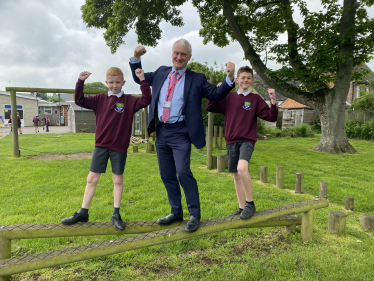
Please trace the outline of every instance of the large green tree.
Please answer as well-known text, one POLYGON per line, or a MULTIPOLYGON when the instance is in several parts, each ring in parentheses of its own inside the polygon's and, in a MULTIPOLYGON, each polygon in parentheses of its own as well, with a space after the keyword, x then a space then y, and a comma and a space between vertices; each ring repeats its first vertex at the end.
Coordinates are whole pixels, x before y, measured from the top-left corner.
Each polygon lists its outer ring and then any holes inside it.
POLYGON ((105 92, 107 92, 109 89, 106 85, 101 82, 90 82, 92 83, 87 83, 84 85, 84 89, 87 90, 101 90, 105 92))
MULTIPOLYGON (((370 60, 374 50, 374 20, 368 16, 366 8, 373 4, 374 0, 363 0, 359 2, 352 0, 343 0, 343 6, 336 0, 312 0, 323 5, 323 9, 318 12, 309 11, 305 0, 191 0, 199 14, 202 27, 200 34, 204 39, 204 43, 211 42, 220 47, 228 45, 231 40, 239 42, 246 58, 265 83, 283 95, 315 109, 321 121, 321 139, 315 150, 333 153, 352 152, 356 151, 350 144, 346 136, 344 120, 344 107, 351 80, 360 80, 364 72, 354 72, 354 66, 358 67, 370 60), (280 69, 271 69, 266 65, 269 59, 279 64, 280 69), (302 24, 297 24, 294 19, 296 14, 302 17, 302 24), (284 34, 287 38, 284 43, 277 40, 284 34)), ((181 12, 178 8, 188 0, 87 0, 82 7, 82 18, 88 27, 105 28, 104 38, 113 53, 124 41, 125 36, 133 27, 138 35, 138 43, 155 47, 162 34, 159 24, 163 20, 174 26, 183 26, 181 12)))

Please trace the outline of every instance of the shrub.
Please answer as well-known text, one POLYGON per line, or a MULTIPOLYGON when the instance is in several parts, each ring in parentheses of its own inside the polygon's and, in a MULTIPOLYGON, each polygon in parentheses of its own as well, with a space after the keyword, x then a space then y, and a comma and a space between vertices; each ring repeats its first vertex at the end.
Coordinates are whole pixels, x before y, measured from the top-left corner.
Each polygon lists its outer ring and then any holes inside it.
POLYGON ((265 123, 259 118, 257 118, 257 133, 263 135, 267 134, 266 129, 265 123))
POLYGON ((312 130, 316 133, 321 133, 321 122, 319 117, 315 118, 313 121, 313 125, 311 126, 312 130))
POLYGON ((352 120, 345 120, 345 125, 346 133, 348 138, 353 138, 357 137, 355 135, 355 128, 358 123, 356 121, 352 120))

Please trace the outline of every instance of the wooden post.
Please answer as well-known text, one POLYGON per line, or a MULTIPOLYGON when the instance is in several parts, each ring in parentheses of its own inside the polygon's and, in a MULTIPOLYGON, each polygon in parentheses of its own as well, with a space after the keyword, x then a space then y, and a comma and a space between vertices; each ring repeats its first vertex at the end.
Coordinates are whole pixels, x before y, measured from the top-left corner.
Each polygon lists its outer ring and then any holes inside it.
POLYGON ((212 156, 213 136, 212 138, 213 130, 214 117, 213 113, 209 112, 208 115, 208 120, 207 139, 207 168, 208 170, 212 169, 212 156))
POLYGON ((277 166, 276 173, 276 188, 283 189, 284 187, 284 167, 282 166, 277 166))
POLYGON ((354 209, 354 198, 352 197, 347 196, 346 198, 345 196, 345 209, 348 210, 353 211, 354 209))
POLYGON ((288 235, 289 234, 293 233, 296 229, 296 224, 291 224, 293 225, 285 226, 285 231, 288 235))
POLYGON ((267 183, 267 177, 268 167, 266 166, 261 166, 260 175, 260 182, 263 183, 267 183))
POLYGON ((221 154, 217 156, 217 171, 218 173, 223 172, 225 171, 226 167, 226 159, 227 155, 225 154, 221 154))
POLYGON ((152 140, 155 141, 156 139, 156 132, 154 132, 156 131, 152 132, 152 140))
POLYGON ((342 234, 345 232, 346 220, 346 214, 342 213, 343 212, 332 211, 329 213, 328 228, 329 232, 332 233, 338 234, 342 234))
POLYGON ((223 128, 221 125, 219 128, 219 149, 222 150, 223 148, 223 128))
POLYGON ((141 112, 141 138, 144 139, 145 137, 145 114, 143 109, 141 112))
POLYGON ((148 126, 148 106, 144 108, 144 124, 145 138, 148 139, 149 139, 148 126))
POLYGON ((328 199, 327 198, 327 182, 320 182, 319 197, 320 198, 328 199))
POLYGON ((18 158, 19 156, 19 148, 18 129, 17 110, 16 93, 15 89, 10 91, 11 105, 12 127, 13 145, 13 157, 18 158))
MULTIPOLYGON (((0 237, 0 260, 7 259, 11 258, 11 240, 4 237, 0 237)), ((9 281, 11 280, 11 276, 0 276, 0 281, 9 281)), ((13 119, 12 117, 12 122, 13 124, 13 120, 17 120, 17 118, 13 119)))
POLYGON ((365 214, 361 216, 361 225, 364 230, 373 230, 374 228, 374 216, 366 214, 365 214))
POLYGON ((298 194, 303 194, 304 184, 304 174, 302 173, 296 173, 295 184, 295 193, 298 194))
POLYGON ((136 137, 135 136, 135 113, 133 117, 132 128, 132 136, 136 137))
POLYGON ((303 213, 302 218, 301 234, 301 238, 302 242, 305 242, 311 240, 313 235, 313 225, 315 209, 310 209, 312 210, 303 213))
POLYGON ((138 146, 133 146, 133 153, 137 153, 138 151, 138 146))
POLYGON ((152 144, 152 152, 155 151, 155 146, 156 145, 152 144))
POLYGON ((214 126, 214 145, 216 149, 220 148, 218 146, 218 140, 217 142, 218 136, 218 126, 214 126))
POLYGON ((212 169, 217 169, 217 156, 213 156, 211 157, 212 161, 212 169))
POLYGON ((146 153, 152 153, 152 143, 148 142, 147 144, 146 142, 146 153))

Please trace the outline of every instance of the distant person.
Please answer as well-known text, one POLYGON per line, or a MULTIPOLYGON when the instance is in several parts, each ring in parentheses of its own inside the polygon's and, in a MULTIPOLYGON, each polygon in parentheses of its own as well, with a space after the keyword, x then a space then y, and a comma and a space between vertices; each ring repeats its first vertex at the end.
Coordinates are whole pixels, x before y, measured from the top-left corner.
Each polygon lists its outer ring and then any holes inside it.
POLYGON ((256 211, 255 205, 252 196, 252 183, 248 168, 249 163, 257 140, 257 117, 267 121, 276 122, 278 114, 278 109, 276 105, 275 89, 267 89, 271 100, 271 106, 270 108, 260 95, 251 93, 249 89, 253 82, 253 70, 247 66, 238 69, 236 81, 239 85, 239 90, 236 92, 230 92, 225 99, 218 101, 207 101, 206 110, 211 112, 224 114, 225 120, 225 136, 228 159, 228 172, 233 174, 235 186, 239 207, 236 211, 228 216, 240 215, 240 219, 248 219, 252 217, 256 211))
POLYGON ((75 89, 75 103, 80 106, 94 111, 96 118, 95 149, 93 154, 81 209, 71 217, 61 220, 62 224, 69 225, 79 222, 87 222, 89 218, 88 211, 91 201, 95 193, 96 189, 101 173, 105 173, 109 157, 110 158, 112 167, 114 188, 113 194, 114 200, 114 209, 111 220, 117 230, 124 230, 125 224, 122 219, 119 212, 123 190, 123 176, 131 133, 133 116, 136 112, 150 104, 152 99, 150 86, 144 77, 144 71, 140 69, 135 70, 136 75, 140 81, 141 97, 137 97, 123 94, 122 88, 125 83, 122 71, 119 68, 113 67, 106 72, 106 83, 109 88, 109 92, 88 97, 84 97, 83 89, 85 80, 92 74, 89 71, 81 72, 75 89))
POLYGON ((38 117, 36 116, 34 116, 33 121, 34 126, 35 130, 35 133, 38 133, 39 131, 39 121, 40 121, 38 117))
POLYGON ((19 114, 19 112, 17 112, 17 119, 18 131, 21 135, 22 134, 21 125, 21 118, 19 114))
POLYGON ((12 120, 11 115, 9 121, 8 119, 8 124, 10 124, 11 131, 10 134, 12 134, 12 120))
POLYGON ((43 129, 44 131, 46 124, 46 119, 47 115, 45 115, 42 119, 43 129))
POLYGON ((45 120, 46 132, 49 132, 49 128, 50 122, 49 118, 46 114, 45 116, 45 120))

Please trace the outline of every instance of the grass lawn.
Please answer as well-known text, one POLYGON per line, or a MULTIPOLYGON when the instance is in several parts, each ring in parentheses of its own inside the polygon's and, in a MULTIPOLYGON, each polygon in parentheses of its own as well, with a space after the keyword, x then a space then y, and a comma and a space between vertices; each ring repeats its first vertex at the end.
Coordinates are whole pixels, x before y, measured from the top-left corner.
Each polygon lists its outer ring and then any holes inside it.
MULTIPOLYGON (((329 208, 316 210, 313 240, 304 244, 300 240, 300 227, 294 234, 285 234, 283 228, 249 229, 232 230, 76 263, 15 275, 13 280, 324 280, 374 280, 374 231, 362 231, 360 224, 361 214, 374 214, 374 142, 351 140, 352 145, 358 150, 354 155, 332 155, 313 151, 319 140, 318 136, 310 138, 279 138, 258 141, 249 167, 253 182, 253 195, 258 210, 284 205, 315 198, 319 192, 319 184, 322 180, 328 183, 329 208), (338 236, 330 234, 327 229, 329 211, 341 211, 348 215, 345 235, 338 236), (275 188, 276 166, 285 166, 285 190, 275 188), (298 171, 304 173, 304 195, 294 195, 295 175, 298 171), (355 208, 353 212, 344 210, 344 200, 347 195, 355 198, 355 208), (268 166, 268 184, 259 184, 260 166, 268 166)), ((90 159, 45 161, 29 159, 33 156, 47 154, 65 154, 94 151, 94 134, 52 134, 48 135, 20 135, 21 159, 12 159, 12 137, 8 136, 0 139, 0 224, 55 223, 79 210, 82 200, 90 159)), ((155 220, 170 212, 165 189, 159 176, 156 154, 145 154, 144 143, 137 154, 129 152, 124 177, 124 192, 121 209, 123 220, 155 220)), ((238 209, 232 176, 227 173, 217 174, 214 170, 206 170, 206 159, 192 151, 192 170, 199 184, 203 218, 220 218, 238 209)), ((66 248, 121 237, 115 236, 102 236, 21 240, 12 240, 12 256, 19 256, 66 248)), ((109 162, 107 173, 102 175, 90 209, 90 221, 109 221, 113 208, 111 169, 109 162)), ((188 211, 183 197, 184 215, 188 219, 188 211)), ((225 153, 214 149, 213 155, 225 153)), ((205 149, 198 152, 205 155, 205 149)))

